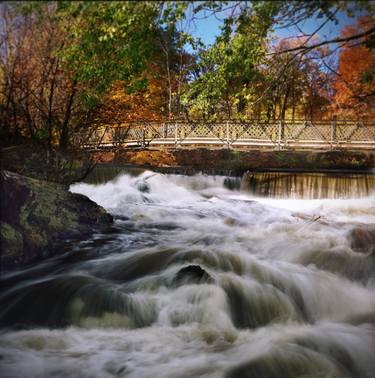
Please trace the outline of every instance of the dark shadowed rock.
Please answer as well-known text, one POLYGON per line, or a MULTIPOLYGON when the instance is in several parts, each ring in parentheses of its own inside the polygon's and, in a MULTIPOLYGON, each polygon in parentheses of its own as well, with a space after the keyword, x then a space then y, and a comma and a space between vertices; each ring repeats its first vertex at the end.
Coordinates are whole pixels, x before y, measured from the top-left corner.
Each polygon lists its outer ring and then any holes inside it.
POLYGON ((215 280, 202 268, 198 265, 189 265, 180 269, 176 275, 174 282, 177 286, 185 284, 190 284, 211 283, 215 280))
POLYGON ((240 179, 236 177, 227 177, 224 179, 223 186, 230 190, 239 190, 241 186, 241 179, 240 179))
POLYGON ((364 227, 357 227, 353 229, 350 233, 349 237, 351 242, 351 247, 354 251, 362 253, 375 253, 375 227, 368 227, 362 226, 364 227))
POLYGON ((145 193, 149 193, 150 191, 150 187, 148 183, 144 181, 140 181, 137 186, 137 188, 140 192, 145 193))
POLYGON ((0 175, 1 183, 1 199, 0 204, 1 226, 1 263, 3 267, 13 267, 23 265, 58 253, 58 244, 67 239, 81 239, 87 236, 95 229, 112 223, 113 219, 105 210, 83 195, 70 193, 63 185, 35 179, 6 171, 1 171, 0 175))
POLYGON ((270 378, 293 377, 330 377, 334 378, 345 377, 356 377, 360 375, 351 375, 349 371, 345 369, 345 365, 341 363, 341 359, 335 364, 336 361, 331 356, 333 363, 326 359, 320 358, 319 354, 309 349, 296 346, 292 344, 287 344, 282 348, 278 349, 274 348, 262 355, 238 366, 231 369, 225 374, 225 378, 270 378))

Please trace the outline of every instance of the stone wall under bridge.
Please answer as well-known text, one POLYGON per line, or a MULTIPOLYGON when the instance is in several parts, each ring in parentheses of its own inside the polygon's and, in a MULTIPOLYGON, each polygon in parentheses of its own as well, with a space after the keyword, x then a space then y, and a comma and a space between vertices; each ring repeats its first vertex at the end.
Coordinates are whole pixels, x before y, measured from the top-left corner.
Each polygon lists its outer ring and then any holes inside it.
POLYGON ((136 166, 144 168, 156 169, 162 172, 189 174, 199 172, 210 174, 241 175, 249 170, 273 170, 278 171, 285 170, 317 172, 337 170, 375 174, 375 152, 371 151, 292 151, 288 150, 280 151, 271 151, 257 150, 246 151, 227 149, 189 148, 165 149, 147 148, 149 149, 124 149, 91 151, 92 158, 98 165, 112 167, 136 166))

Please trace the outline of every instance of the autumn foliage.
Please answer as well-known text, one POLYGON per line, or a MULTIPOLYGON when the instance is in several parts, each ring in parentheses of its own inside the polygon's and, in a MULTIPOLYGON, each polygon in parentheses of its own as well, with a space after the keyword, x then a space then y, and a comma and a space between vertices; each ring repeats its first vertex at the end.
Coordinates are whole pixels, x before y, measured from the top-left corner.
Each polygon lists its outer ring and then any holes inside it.
MULTIPOLYGON (((8 135, 15 133, 37 140, 49 146, 67 147, 78 135, 94 133, 98 125, 120 125, 131 121, 184 119, 210 122, 221 119, 279 121, 287 119, 328 120, 334 117, 356 119, 375 119, 375 19, 368 10, 370 16, 359 18, 356 24, 344 28, 338 41, 322 41, 317 34, 304 34, 275 41, 273 32, 280 21, 280 12, 287 10, 286 24, 300 11, 305 18, 317 13, 333 21, 334 14, 319 2, 257 2, 257 6, 247 6, 245 1, 236 11, 228 13, 220 33, 212 44, 207 46, 181 27, 181 22, 187 17, 189 2, 25 2, 0 4, 1 23, 0 28, 0 132, 8 135)), ((220 2, 204 2, 214 12, 224 5, 220 2)), ((332 2, 331 6, 341 10, 345 8, 345 2, 332 2)), ((237 2, 228 2, 235 10, 237 2)))
MULTIPOLYGON (((338 70, 333 87, 335 92, 332 107, 334 113, 343 117, 351 117, 370 118, 375 116, 375 49, 370 49, 364 44, 360 44, 356 43, 349 43, 344 46, 339 56, 338 70)), ((346 27, 341 34, 344 36, 351 35, 359 31, 363 31, 370 27, 375 25, 375 18, 362 18, 356 27, 350 26, 346 27)))
MULTIPOLYGON (((281 40, 274 46, 269 46, 270 56, 263 63, 258 73, 252 80, 241 87, 241 91, 232 94, 233 99, 229 100, 228 91, 224 91, 213 101, 213 113, 216 118, 260 118, 268 120, 289 119, 329 120, 335 117, 353 119, 369 119, 375 116, 374 96, 375 90, 375 50, 357 41, 344 44, 338 54, 336 60, 331 55, 328 46, 303 54, 279 53, 305 44, 308 46, 319 42, 319 37, 311 38, 304 37, 281 40)), ((98 118, 103 124, 109 121, 116 123, 145 120, 168 120, 168 85, 163 58, 159 55, 143 75, 149 84, 143 89, 129 93, 125 82, 116 82, 98 113, 98 118)), ((360 33, 375 23, 368 17, 360 19, 357 25, 345 27, 340 35, 344 37, 360 33)), ((191 109, 185 109, 190 117, 197 118, 204 116, 204 112, 197 110, 198 105, 191 97, 191 109)), ((173 73, 171 83, 172 93, 176 95, 177 85, 177 74, 173 73)), ((242 84, 231 81, 230 85, 232 90, 242 84)), ((183 88, 189 88, 186 78, 183 88)), ((180 116, 174 112, 173 117, 180 116)))
POLYGON ((165 82, 154 74, 160 69, 151 65, 145 75, 148 83, 146 88, 135 91, 128 90, 125 82, 119 81, 114 84, 106 97, 102 105, 96 110, 96 121, 102 124, 108 123, 115 124, 119 124, 131 121, 154 120, 161 120, 167 118, 166 105, 166 93, 165 82))

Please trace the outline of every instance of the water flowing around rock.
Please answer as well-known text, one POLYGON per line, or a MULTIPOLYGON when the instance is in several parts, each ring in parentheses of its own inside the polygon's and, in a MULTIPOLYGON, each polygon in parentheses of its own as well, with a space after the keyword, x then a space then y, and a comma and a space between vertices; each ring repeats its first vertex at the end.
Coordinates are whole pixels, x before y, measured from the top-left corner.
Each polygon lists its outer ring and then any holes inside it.
POLYGON ((0 339, 0 370, 10 377, 174 377, 374 377, 375 365, 373 354, 375 347, 375 264, 372 237, 375 226, 375 198, 370 197, 330 200, 301 200, 262 198, 240 190, 223 177, 198 175, 194 176, 165 175, 146 172, 135 175, 124 174, 105 184, 75 184, 71 191, 84 194, 108 210, 115 218, 115 225, 72 247, 71 253, 48 261, 36 267, 2 276, 0 299, 0 325, 5 328, 0 339))

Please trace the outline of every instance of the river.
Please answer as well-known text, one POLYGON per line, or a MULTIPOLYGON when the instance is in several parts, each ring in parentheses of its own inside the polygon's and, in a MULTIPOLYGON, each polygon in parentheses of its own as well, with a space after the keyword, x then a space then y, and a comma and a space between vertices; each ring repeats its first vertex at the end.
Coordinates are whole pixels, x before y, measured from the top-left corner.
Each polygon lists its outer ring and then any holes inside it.
POLYGON ((351 234, 355 228, 375 227, 375 197, 336 199, 316 199, 264 198, 238 189, 230 190, 224 177, 199 175, 189 176, 144 172, 136 175, 122 174, 112 181, 100 184, 79 183, 72 186, 71 191, 84 194, 107 209, 116 218, 113 226, 87 240, 73 243, 65 255, 50 259, 33 267, 3 275, 0 299, 0 377, 122 377, 141 378, 224 377, 228 378, 319 377, 375 377, 375 246, 363 251, 354 250, 351 234))

